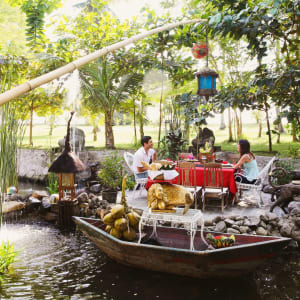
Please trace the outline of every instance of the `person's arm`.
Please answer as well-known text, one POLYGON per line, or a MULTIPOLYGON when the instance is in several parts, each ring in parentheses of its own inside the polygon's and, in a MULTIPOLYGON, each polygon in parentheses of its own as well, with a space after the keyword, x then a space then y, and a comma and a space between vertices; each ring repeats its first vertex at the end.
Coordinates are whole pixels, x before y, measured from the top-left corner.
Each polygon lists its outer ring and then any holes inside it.
POLYGON ((250 160, 247 154, 243 155, 234 167, 234 169, 240 169, 243 163, 246 162, 250 162, 250 160))
POLYGON ((138 172, 144 172, 148 170, 144 167, 137 167, 138 172))
POLYGON ((155 151, 152 157, 152 160, 153 162, 157 160, 157 155, 155 151))

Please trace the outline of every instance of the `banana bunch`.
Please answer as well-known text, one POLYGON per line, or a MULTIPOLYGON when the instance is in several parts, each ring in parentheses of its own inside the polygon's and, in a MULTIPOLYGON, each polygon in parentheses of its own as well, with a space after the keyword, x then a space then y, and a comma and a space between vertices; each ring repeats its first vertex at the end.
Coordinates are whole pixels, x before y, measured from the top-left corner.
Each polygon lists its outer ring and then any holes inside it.
POLYGON ((226 247, 233 246, 235 242, 235 236, 233 235, 229 236, 231 237, 222 236, 224 235, 218 236, 214 236, 210 233, 209 232, 206 236, 206 240, 215 248, 218 249, 218 248, 222 248, 226 247))
POLYGON ((107 225, 105 229, 106 232, 119 239, 123 239, 127 241, 132 241, 136 239, 136 231, 137 233, 140 217, 140 215, 132 209, 128 207, 125 196, 125 191, 127 175, 125 175, 123 179, 122 186, 122 193, 121 204, 118 204, 111 208, 110 212, 103 217, 103 222, 107 225))
POLYGON ((199 151, 200 149, 200 153, 205 154, 211 153, 213 152, 213 148, 211 146, 209 142, 206 142, 204 146, 204 148, 200 148, 199 151))

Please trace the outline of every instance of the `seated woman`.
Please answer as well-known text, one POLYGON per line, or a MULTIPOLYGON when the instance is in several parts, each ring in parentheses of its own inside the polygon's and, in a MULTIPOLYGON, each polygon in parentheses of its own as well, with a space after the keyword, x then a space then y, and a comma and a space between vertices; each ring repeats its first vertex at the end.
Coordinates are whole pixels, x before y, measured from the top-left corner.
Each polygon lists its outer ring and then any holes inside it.
POLYGON ((243 140, 243 139, 238 142, 237 148, 240 154, 240 159, 236 165, 233 167, 238 170, 235 174, 235 180, 238 182, 249 184, 254 184, 256 180, 259 173, 256 160, 255 157, 251 151, 250 153, 250 144, 247 140, 243 140), (243 164, 243 169, 239 170, 242 166, 243 164))

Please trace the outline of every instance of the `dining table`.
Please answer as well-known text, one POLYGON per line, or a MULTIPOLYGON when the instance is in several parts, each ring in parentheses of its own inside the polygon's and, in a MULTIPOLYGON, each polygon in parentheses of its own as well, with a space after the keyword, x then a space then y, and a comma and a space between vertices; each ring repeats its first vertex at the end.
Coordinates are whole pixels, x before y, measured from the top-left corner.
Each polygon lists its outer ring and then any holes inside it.
MULTIPOLYGON (((223 187, 228 187, 229 191, 234 195, 237 193, 237 189, 234 177, 234 173, 235 169, 229 165, 225 164, 224 164, 222 169, 223 179, 223 187)), ((204 166, 199 163, 196 162, 196 185, 199 186, 203 186, 204 174, 204 166)), ((148 177, 148 180, 146 186, 147 191, 153 183, 162 183, 181 184, 179 181, 180 176, 177 176, 177 177, 171 180, 160 180, 152 179, 148 177)), ((175 170, 178 171, 178 167, 176 165, 175 170)))

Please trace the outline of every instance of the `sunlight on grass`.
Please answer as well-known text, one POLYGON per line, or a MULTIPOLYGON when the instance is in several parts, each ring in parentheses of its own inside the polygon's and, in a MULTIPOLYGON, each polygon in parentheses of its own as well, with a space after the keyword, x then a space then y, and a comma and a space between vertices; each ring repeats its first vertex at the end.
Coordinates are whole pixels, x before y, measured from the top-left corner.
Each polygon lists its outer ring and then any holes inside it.
MULTIPOLYGON (((36 125, 33 129, 33 148, 48 149, 54 147, 58 147, 58 140, 62 138, 66 133, 66 126, 56 126, 51 137, 49 134, 49 125, 36 125)), ((258 154, 268 155, 268 138, 266 134, 266 128, 263 128, 262 137, 258 139, 258 128, 256 124, 248 124, 243 126, 243 137, 248 139, 251 144, 251 149, 258 154)), ((134 147, 134 133, 133 126, 114 126, 115 146, 120 149, 132 149, 140 147, 139 140, 139 130, 137 127, 138 145, 134 147)), ((98 141, 93 141, 92 126, 76 126, 85 131, 86 139, 85 145, 87 149, 104 149, 105 145, 104 130, 104 126, 100 127, 100 132, 97 133, 97 137, 98 141)), ((213 130, 216 137, 216 145, 221 146, 222 150, 236 152, 236 142, 232 143, 228 143, 228 129, 223 130, 219 130, 219 125, 213 124, 207 127, 213 130)), ((300 143, 292 143, 292 138, 289 134, 285 133, 281 135, 281 144, 276 144, 277 137, 273 135, 273 151, 285 155, 289 155, 289 146, 300 149, 300 143)), ((145 135, 151 135, 156 148, 158 139, 158 128, 155 126, 145 126, 144 131, 145 135)), ((23 145, 25 147, 29 147, 29 132, 27 127, 23 145)), ((191 132, 191 139, 193 139, 196 135, 194 128, 191 132)), ((164 128, 162 131, 162 137, 164 134, 164 128)))

